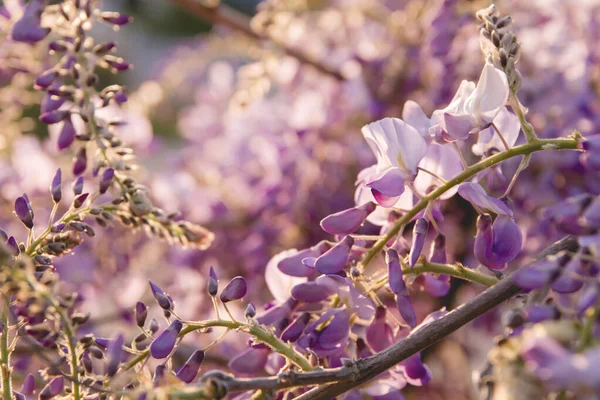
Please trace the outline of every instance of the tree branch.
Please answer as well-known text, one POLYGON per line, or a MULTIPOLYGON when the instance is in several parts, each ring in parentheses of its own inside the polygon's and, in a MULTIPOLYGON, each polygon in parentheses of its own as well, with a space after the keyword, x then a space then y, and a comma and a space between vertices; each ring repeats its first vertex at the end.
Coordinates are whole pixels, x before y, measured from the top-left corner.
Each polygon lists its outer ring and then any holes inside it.
MULTIPOLYGON (((408 337, 379 353, 367 358, 346 362, 343 367, 302 372, 287 371, 276 376, 245 379, 235 377, 221 371, 210 371, 200 379, 200 386, 169 393, 170 399, 184 399, 191 398, 200 399, 211 398, 206 395, 214 392, 209 388, 218 386, 226 393, 260 390, 272 391, 289 388, 322 385, 307 392, 296 398, 298 400, 329 400, 379 375, 400 362, 434 344, 459 328, 520 292, 520 288, 513 283, 513 274, 510 274, 478 296, 443 317, 420 328, 408 337)), ((535 261, 564 250, 573 252, 578 250, 577 238, 568 236, 550 246, 536 256, 535 261)))
POLYGON ((190 0, 173 0, 171 1, 191 13, 201 18, 214 24, 220 24, 241 32, 252 38, 260 41, 265 40, 271 41, 284 50, 290 56, 294 57, 302 63, 310 65, 323 73, 331 76, 340 81, 345 81, 344 77, 339 71, 316 60, 311 58, 302 52, 277 41, 273 38, 269 36, 267 32, 257 32, 252 28, 249 17, 233 8, 222 3, 215 7, 211 7, 204 5, 198 1, 190 0))

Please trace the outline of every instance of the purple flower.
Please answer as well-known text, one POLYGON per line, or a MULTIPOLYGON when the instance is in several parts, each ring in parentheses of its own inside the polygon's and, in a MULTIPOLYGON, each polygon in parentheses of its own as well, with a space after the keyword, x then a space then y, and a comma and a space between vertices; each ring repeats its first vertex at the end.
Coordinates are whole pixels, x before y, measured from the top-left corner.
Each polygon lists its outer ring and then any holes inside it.
POLYGON ((527 267, 516 271, 515 276, 515 283, 520 287, 524 289, 537 289, 542 288, 550 284, 551 281, 557 276, 559 267, 555 258, 549 258, 537 262, 527 267))
POLYGON ((208 282, 207 283, 207 290, 209 294, 209 295, 213 297, 217 295, 218 289, 218 278, 214 269, 212 266, 210 266, 208 282))
POLYGON ((58 138, 57 142, 58 150, 62 150, 68 148, 72 144, 74 140, 76 135, 76 131, 73 124, 72 119, 70 113, 63 121, 63 125, 58 138))
POLYGON ((583 279, 577 279, 577 276, 580 276, 584 274, 581 258, 575 257, 568 262, 564 267, 564 272, 551 283, 551 288, 558 293, 564 293, 566 294, 575 292, 582 288, 583 284, 583 279))
POLYGON ((375 314, 375 307, 373 301, 364 295, 357 289, 355 288, 351 279, 342 277, 338 275, 324 275, 317 278, 316 282, 320 285, 336 292, 342 303, 346 305, 349 310, 357 314, 360 318, 369 319, 375 314))
POLYGON ((353 238, 349 236, 346 236, 337 244, 332 248, 317 258, 314 265, 318 271, 324 274, 333 274, 342 271, 345 267, 349 255, 354 242, 353 238))
POLYGON ((55 203, 59 203, 61 201, 62 197, 61 176, 61 170, 62 169, 58 168, 53 178, 52 183, 50 186, 50 192, 55 203))
POLYGON ((578 315, 582 316, 588 309, 598 303, 598 299, 600 294, 600 284, 596 283, 592 283, 584 289, 578 301, 577 307, 578 315))
POLYGON ((119 334, 116 338, 109 343, 106 354, 107 358, 107 367, 106 372, 109 377, 113 377, 117 372, 123 356, 123 352, 124 338, 123 334, 119 334))
POLYGON ((498 199, 488 195, 487 194, 481 185, 471 182, 464 182, 458 188, 458 194, 466 200, 483 210, 492 212, 499 215, 506 215, 511 216, 514 214, 505 203, 498 199))
POLYGON ((70 116, 71 112, 68 110, 55 110, 53 111, 49 111, 40 115, 40 121, 46 124, 55 124, 62 121, 69 116, 70 116))
POLYGON ((427 367, 422 363, 421 357, 419 353, 416 354, 401 362, 400 366, 403 371, 408 383, 415 386, 421 386, 428 383, 431 379, 431 373, 427 367))
POLYGON ((131 17, 125 14, 123 14, 115 12, 103 12, 99 15, 103 20, 114 25, 118 26, 122 26, 128 24, 132 19, 131 17))
POLYGON ((45 38, 50 31, 50 28, 41 28, 41 16, 45 7, 45 0, 32 0, 27 5, 21 18, 14 24, 11 35, 14 41, 25 42, 30 44, 34 44, 45 38))
POLYGON ((169 327, 158 336, 151 344, 149 349, 151 354, 154 358, 159 359, 166 358, 170 354, 174 347, 177 340, 179 334, 183 326, 180 320, 174 320, 169 327))
POLYGON ((346 309, 334 309, 325 313, 315 322, 306 328, 305 335, 301 337, 297 344, 301 347, 310 349, 320 356, 327 356, 337 354, 343 352, 349 335, 350 327, 349 319, 350 315, 346 309), (327 321, 329 321, 327 325, 323 327, 320 326, 327 321))
POLYGON ((393 206, 405 190, 405 181, 412 181, 417 173, 417 165, 427 152, 427 144, 425 140, 414 127, 397 118, 385 118, 367 125, 362 128, 363 135, 377 159, 377 164, 362 171, 359 176, 363 178, 366 186, 370 189, 377 203, 385 207, 393 206))
POLYGON ((236 374, 253 375, 263 371, 268 359, 268 357, 271 352, 268 348, 258 348, 250 347, 229 361, 228 367, 236 374))
POLYGON ((406 323, 413 329, 417 324, 417 320, 415 312, 409 294, 397 294, 396 297, 396 304, 400 314, 406 323))
POLYGON ((376 204, 371 201, 360 206, 341 211, 330 215, 324 218, 320 223, 321 228, 326 232, 331 234, 346 235, 353 233, 363 224, 366 219, 376 208, 376 204))
POLYGON ((413 229, 413 234, 412 243, 409 255, 410 267, 413 268, 417 261, 422 251, 424 245, 427 232, 428 232, 429 224, 427 220, 423 218, 419 218, 416 222, 413 229))
POLYGON ((42 115, 50 113, 50 112, 58 110, 65 102, 65 98, 61 97, 55 96, 49 93, 45 93, 41 103, 40 111, 42 115))
POLYGON ((176 376, 182 381, 186 383, 191 383, 195 378, 199 371, 200 367, 205 355, 204 351, 200 350, 195 350, 192 354, 188 359, 184 365, 177 371, 176 376))
POLYGON ((378 307, 373 321, 366 330, 366 339, 368 344, 374 351, 379 352, 389 347, 394 341, 394 337, 392 329, 386 321, 386 309, 383 307, 378 307))
POLYGON ((244 278, 240 276, 236 276, 226 286, 223 290, 220 295, 220 300, 224 303, 231 301, 240 299, 246 295, 247 291, 247 284, 244 278))
POLYGON ((505 268, 507 263, 515 258, 522 248, 523 237, 520 229, 511 217, 506 215, 498 215, 493 223, 490 214, 480 215, 477 221, 477 232, 474 249, 476 259, 483 265, 491 269, 501 269, 505 268))
POLYGON ((10 236, 7 241, 7 245, 12 252, 13 255, 15 256, 19 255, 20 252, 19 247, 17 243, 15 238, 12 236, 10 236))
POLYGON ((388 266, 388 284, 393 293, 398 294, 407 293, 407 288, 403 279, 401 266, 398 253, 395 249, 389 249, 386 254, 386 262, 388 266))
POLYGON ((36 78, 35 83, 36 86, 43 89, 48 88, 54 81, 58 76, 58 72, 56 70, 52 69, 44 72, 36 78))
POLYGON ((34 224, 33 219, 34 221, 34 213, 28 198, 26 194, 23 194, 23 196, 16 198, 14 206, 15 212, 17 216, 21 221, 28 229, 32 229, 34 224))
POLYGON ((308 323, 310 319, 310 313, 303 313, 288 326, 283 332, 281 336, 281 340, 285 342, 296 342, 302 334, 308 323))
POLYGON ((115 172, 113 168, 107 168, 103 173, 99 185, 99 192, 102 194, 106 192, 110 186, 114 177, 115 172))
POLYGON ((271 261, 276 263, 278 269, 285 274, 296 277, 308 277, 315 272, 315 268, 306 265, 301 261, 307 258, 316 258, 320 256, 329 248, 327 244, 323 242, 321 242, 311 248, 300 250, 300 251, 293 249, 287 250, 273 257, 271 261))
POLYGON ((61 376, 59 376, 54 378, 40 391, 39 396, 39 400, 48 400, 62 393, 64 385, 64 378, 61 376))
POLYGON ((593 135, 588 137, 584 141, 580 142, 579 147, 586 151, 580 155, 580 159, 587 168, 592 171, 600 171, 600 135, 593 135))
POLYGON ((75 158, 73 160, 73 175, 77 176, 82 174, 85 170, 87 166, 87 156, 86 149, 85 147, 81 147, 76 154, 75 158))
POLYGON ((555 319, 560 316, 558 309, 552 305, 532 305, 524 308, 524 316, 527 321, 533 323, 541 322, 546 320, 555 319))
POLYGON ((32 374, 28 374, 25 378, 21 387, 20 392, 24 395, 32 395, 35 390, 35 378, 32 374))
POLYGON ((306 303, 317 303, 322 301, 326 299, 330 296, 336 292, 332 290, 326 286, 320 285, 316 282, 305 282, 296 285, 292 288, 291 293, 292 297, 296 300, 306 303))

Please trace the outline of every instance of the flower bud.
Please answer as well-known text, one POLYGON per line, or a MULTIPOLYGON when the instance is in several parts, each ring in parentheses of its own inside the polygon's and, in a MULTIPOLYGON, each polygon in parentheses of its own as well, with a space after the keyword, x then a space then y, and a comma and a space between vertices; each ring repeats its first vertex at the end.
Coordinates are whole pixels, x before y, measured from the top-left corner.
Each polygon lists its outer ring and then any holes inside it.
POLYGON ((160 307, 164 309, 165 310, 169 310, 172 308, 172 304, 167 295, 156 285, 149 281, 150 286, 152 291, 152 293, 160 307))
POLYGON ((73 142, 75 138, 76 132, 72 120, 71 115, 68 115, 63 121, 63 125, 58 138, 57 142, 58 150, 62 150, 68 148, 73 142))
POLYGON ((23 194, 23 196, 16 198, 14 208, 17 216, 21 221, 28 229, 32 229, 34 224, 33 219, 34 221, 34 213, 28 198, 26 194, 23 194))
POLYGON ((397 307, 402 317, 407 324, 412 328, 416 327, 417 321, 414 309, 412 303, 408 294, 401 294, 396 296, 396 301, 397 307))
POLYGON ((183 327, 182 323, 178 320, 174 320, 169 327, 158 336, 151 344, 149 349, 151 354, 154 358, 159 359, 166 358, 170 354, 174 347, 177 339, 180 332, 183 327))
POLYGON ((83 191, 84 182, 83 177, 79 176, 74 182, 72 186, 73 192, 75 196, 76 196, 80 195, 83 191))
POLYGON ((64 378, 61 376, 59 376, 54 378, 40 391, 39 396, 39 400, 48 400, 62 393, 64 385, 64 378))
POLYGON ((106 372, 109 377, 113 377, 117 372, 122 359, 123 348, 124 342, 124 338, 123 334, 119 334, 115 339, 111 341, 108 347, 107 352, 107 368, 106 372))
POLYGON ((27 396, 32 394, 35 390, 35 379, 33 375, 32 374, 28 374, 25 378, 21 387, 20 391, 22 394, 27 396))
POLYGON ((50 31, 50 28, 45 28, 41 27, 41 16, 45 7, 45 0, 32 0, 27 5, 21 18, 13 25, 11 33, 12 40, 20 42, 24 42, 30 44, 34 44, 40 41, 46 37, 50 31))
POLYGON ((73 175, 77 176, 82 174, 85 170, 87 166, 87 155, 85 147, 81 147, 77 153, 73 160, 73 175))
POLYGON ((103 173, 99 185, 99 192, 102 194, 106 192, 110 186, 114 177, 114 169, 112 168, 107 168, 103 173))
POLYGON ((326 232, 333 234, 346 235, 354 232, 363 224, 366 219, 376 208, 376 204, 372 202, 368 202, 368 203, 329 215, 320 222, 321 228, 326 232))
POLYGON ((429 224, 427 220, 423 218, 419 218, 416 222, 413 229, 412 245, 410 250, 409 257, 409 263, 411 268, 413 268, 417 261, 422 251, 425 242, 427 231, 428 233, 429 224))
POLYGON ((310 314, 305 312, 293 321, 283 332, 281 336, 281 340, 285 342, 295 342, 299 339, 307 325, 310 319, 310 314))
POLYGON ((50 124, 55 124, 62 121, 69 116, 70 116, 70 111, 66 110, 53 110, 55 111, 51 111, 41 114, 39 118, 41 122, 47 124, 52 125, 50 124))
POLYGON ((256 310, 254 305, 251 301, 247 306, 245 312, 245 318, 250 319, 254 318, 256 314, 256 310))
POLYGON ((231 280, 223 290, 220 295, 220 300, 224 303, 231 301, 240 299, 246 295, 247 289, 247 285, 245 280, 242 276, 237 276, 231 280))
POLYGON ((218 289, 218 278, 214 269, 212 266, 210 266, 209 277, 207 285, 207 288, 209 295, 213 297, 217 295, 218 289))
POLYGON ((316 282, 312 281, 298 284, 293 287, 291 291, 291 295, 293 299, 306 303, 317 303, 322 301, 326 299, 330 296, 336 292, 331 290, 329 286, 321 285, 316 282))
POLYGON ((344 269, 349 255, 354 242, 353 238, 349 236, 346 236, 337 244, 332 248, 317 258, 315 262, 315 268, 323 274, 336 274, 344 269))
POLYGON ((55 70, 51 69, 44 72, 36 78, 35 82, 36 88, 44 89, 49 87, 58 76, 58 72, 55 70))
POLYGON ((83 204, 87 199, 89 195, 89 193, 84 193, 74 198, 76 199, 73 200, 73 206, 74 208, 78 208, 82 206, 83 204))
POLYGON ((61 176, 61 170, 62 169, 58 168, 52 181, 52 183, 50 187, 50 192, 52 196, 54 203, 59 203, 62 198, 61 176))
POLYGON ((205 357, 204 351, 200 350, 196 350, 188 359, 184 365, 180 368, 176 374, 177 378, 186 383, 191 383, 195 378, 199 370, 201 364, 205 357))
POLYGON ((395 249, 389 249, 386 254, 386 262, 388 266, 388 284, 393 293, 398 294, 405 293, 407 292, 407 288, 403 279, 402 271, 398 253, 395 249))
POLYGON ((139 327, 143 327, 145 323, 147 316, 148 313, 147 308, 145 304, 141 302, 137 302, 135 308, 135 317, 136 323, 139 327))

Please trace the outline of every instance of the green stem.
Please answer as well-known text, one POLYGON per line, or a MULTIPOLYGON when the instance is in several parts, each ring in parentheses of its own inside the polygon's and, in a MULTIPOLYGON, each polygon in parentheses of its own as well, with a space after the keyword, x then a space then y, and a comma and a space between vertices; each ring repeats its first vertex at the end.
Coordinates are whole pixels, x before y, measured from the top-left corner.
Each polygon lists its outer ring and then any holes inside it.
POLYGON ((577 149, 577 140, 565 138, 558 139, 538 139, 520 146, 514 147, 509 150, 496 154, 468 167, 461 173, 425 196, 409 211, 400 218, 393 226, 388 233, 379 240, 367 253, 361 263, 363 268, 370 263, 375 256, 385 247, 386 243, 395 237, 403 226, 407 224, 421 211, 431 202, 437 199, 448 190, 472 177, 479 172, 508 159, 522 155, 527 155, 539 151, 546 150, 577 149))
POLYGON ((1 319, 3 324, 3 328, 0 339, 0 369, 2 377, 2 399, 12 399, 12 387, 11 376, 10 357, 8 327, 9 322, 6 313, 2 313, 1 319))
MULTIPOLYGON (((278 353, 296 365, 304 371, 310 371, 314 369, 308 360, 294 349, 291 345, 282 341, 278 338, 270 331, 255 323, 247 323, 239 321, 230 321, 217 319, 198 322, 187 322, 186 325, 179 334, 180 338, 194 331, 204 329, 210 327, 224 327, 233 330, 240 330, 253 336, 258 340, 266 344, 278 353)), ((123 367, 125 370, 129 370, 149 356, 149 350, 145 350, 123 367)))
POLYGON ((533 127, 526 119, 523 107, 517 97, 516 92, 512 91, 509 97, 509 103, 511 107, 515 113, 518 117, 528 143, 532 143, 538 140, 538 139, 533 127))
POLYGON ((459 264, 451 265, 427 262, 417 264, 414 268, 406 267, 403 268, 403 274, 411 274, 418 275, 424 273, 428 273, 443 274, 469 281, 479 283, 488 287, 492 286, 498 282, 498 279, 492 276, 481 273, 463 266, 459 264))
POLYGON ((77 351, 76 352, 77 342, 74 332, 74 329, 68 316, 63 310, 58 309, 59 306, 55 304, 56 308, 64 322, 65 334, 70 355, 71 356, 70 365, 72 379, 71 383, 72 389, 72 395, 74 400, 80 400, 81 398, 79 378, 79 373, 77 351))

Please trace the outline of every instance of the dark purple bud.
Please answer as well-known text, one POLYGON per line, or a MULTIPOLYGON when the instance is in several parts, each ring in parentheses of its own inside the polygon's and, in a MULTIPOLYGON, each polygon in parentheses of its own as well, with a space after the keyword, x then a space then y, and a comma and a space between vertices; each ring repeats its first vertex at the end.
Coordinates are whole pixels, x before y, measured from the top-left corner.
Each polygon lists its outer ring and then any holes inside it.
POLYGON ((490 214, 480 215, 477 222, 477 234, 475 240, 475 244, 474 251, 476 259, 483 265, 491 269, 503 269, 509 261, 513 260, 517 256, 521 249, 523 239, 521 230, 511 217, 506 215, 498 215, 492 225, 490 214))
POLYGON ((396 301, 397 307, 402 317, 407 324, 412 328, 416 327, 417 321, 413 305, 408 294, 403 295, 397 295, 396 301))
POLYGON ((107 55, 108 56, 104 56, 104 60, 109 66, 115 70, 120 72, 125 71, 131 68, 131 64, 124 60, 123 58, 111 56, 107 55))
POLYGON ((412 243, 409 255, 409 262, 411 269, 416 264, 424 246, 425 241, 427 232, 428 232, 429 224, 427 220, 423 218, 418 218, 414 226, 413 231, 412 243))
POLYGON ((329 286, 320 285, 313 281, 298 284, 293 287, 291 291, 292 298, 299 301, 306 303, 317 303, 322 301, 326 299, 330 296, 335 293, 329 286))
POLYGON ((285 342, 296 342, 302 334, 308 323, 310 319, 310 313, 303 313, 286 328, 283 332, 281 336, 281 340, 285 342))
POLYGON ((116 45, 114 42, 106 42, 108 43, 104 43, 96 45, 93 49, 94 54, 102 55, 107 53, 114 49, 116 45))
POLYGON ((154 334, 158 331, 159 327, 157 322, 156 319, 152 319, 150 323, 148 328, 151 333, 154 334))
POLYGON ((183 327, 182 323, 178 320, 174 320, 169 327, 158 336, 151 344, 149 349, 151 354, 154 358, 159 359, 166 358, 170 354, 174 347, 179 333, 183 327))
POLYGON ((374 351, 379 352, 390 346, 394 341, 393 333, 392 329, 386 321, 386 309, 383 307, 378 307, 373 321, 366 330, 366 339, 368 343, 374 351))
POLYGON ((146 305, 145 304, 141 302, 137 302, 135 308, 135 315, 136 323, 139 327, 143 327, 145 323, 148 314, 146 305))
POLYGON ((77 176, 82 174, 85 170, 87 166, 87 155, 85 147, 81 147, 83 148, 80 148, 73 160, 73 175, 77 176))
POLYGON ((100 182, 99 192, 102 194, 106 192, 110 186, 114 177, 114 169, 112 168, 107 168, 103 173, 100 182))
POLYGON ((209 295, 213 297, 217 295, 218 289, 218 278, 214 269, 212 266, 210 266, 209 277, 207 284, 207 290, 209 294, 209 295))
POLYGON ((32 0, 27 5, 22 16, 14 25, 12 29, 11 36, 14 41, 25 42, 25 43, 34 44, 45 38, 50 31, 50 28, 45 28, 41 27, 41 16, 45 7, 45 0, 32 0))
POLYGON ((25 378, 22 385, 20 392, 24 395, 32 395, 35 390, 35 379, 33 375, 32 374, 28 374, 25 378))
POLYGON ((48 44, 48 50, 50 51, 59 52, 63 52, 67 50, 67 47, 66 42, 58 41, 53 41, 48 44))
POLYGON ((149 281, 149 282, 153 295, 157 301, 160 307, 164 309, 165 310, 169 310, 172 308, 172 304, 167 295, 156 285, 149 281))
POLYGON ((250 319, 255 317, 256 315, 256 309, 253 303, 251 302, 250 301, 246 308, 244 315, 245 315, 245 318, 250 319))
POLYGON ((12 236, 11 235, 7 241, 7 245, 10 249, 11 250, 13 255, 15 256, 19 255, 20 252, 19 247, 14 237, 12 236))
POLYGON ((81 194, 83 190, 84 182, 83 177, 80 176, 74 181, 73 186, 72 185, 74 195, 77 196, 81 194))
POLYGON ((127 15, 116 12, 103 12, 99 15, 104 21, 112 24, 117 26, 121 26, 125 25, 133 19, 127 15))
POLYGON ((407 288, 403 279, 401 266, 398 253, 395 249, 389 249, 386 254, 386 262, 388 266, 388 282, 389 286, 393 293, 398 294, 407 294, 407 288))
POLYGON ((21 221, 28 229, 32 229, 34 224, 33 219, 34 221, 34 213, 31 207, 31 205, 25 193, 23 196, 16 198, 14 208, 17 216, 21 221))
POLYGON ((128 101, 128 99, 127 95, 123 91, 119 91, 114 94, 114 100, 119 104, 123 104, 128 101))
POLYGON ((58 168, 52 181, 52 183, 50 187, 50 192, 55 203, 59 203, 61 201, 62 197, 61 175, 61 170, 62 169, 58 168))
POLYGON ((59 109, 64 103, 65 99, 61 97, 54 96, 48 93, 46 93, 43 98, 41 104, 41 114, 47 114, 51 112, 59 109))
POLYGON ((366 219, 376 208, 376 203, 370 202, 360 206, 341 211, 326 217, 320 223, 322 229, 330 234, 347 235, 354 232, 363 224, 366 219))
POLYGON ((264 370, 264 368, 268 360, 268 357, 271 352, 271 350, 267 348, 258 348, 250 347, 230 360, 228 366, 234 373, 241 374, 255 374, 264 370))
POLYGON ((247 289, 247 285, 245 280, 242 276, 237 276, 232 279, 223 290, 220 295, 220 300, 224 303, 231 301, 240 299, 246 295, 247 289))
POLYGON ((40 117, 40 121, 46 124, 55 124, 62 121, 70 115, 70 111, 66 110, 53 110, 55 111, 51 111, 41 114, 40 117))
POLYGON ((62 393, 64 385, 64 378, 61 376, 59 376, 54 378, 40 391, 39 396, 39 400, 48 400, 62 393))
POLYGON ((204 351, 200 350, 196 350, 188 359, 184 365, 179 369, 176 375, 180 380, 186 383, 190 383, 194 380, 198 373, 201 364, 205 357, 204 351))
POLYGON ((89 193, 84 193, 74 198, 76 199, 73 200, 73 207, 75 208, 77 208, 81 207, 88 197, 89 195, 89 193))
POLYGON ((66 225, 65 223, 60 223, 53 226, 52 225, 51 232, 54 233, 58 233, 62 231, 66 225))
POLYGON ((44 89, 49 87, 57 77, 59 73, 55 70, 50 69, 44 72, 36 78, 35 83, 35 84, 38 88, 42 88, 44 89))
POLYGON ((106 372, 109 377, 113 377, 117 372, 122 359, 123 352, 124 338, 123 334, 119 334, 115 339, 110 342, 106 353, 107 357, 107 367, 106 372))
POLYGON ((315 262, 315 268, 320 272, 324 274, 336 274, 344 269, 352 247, 354 243, 354 239, 350 236, 346 236, 337 244, 332 248, 317 258, 315 262))
POLYGON ((73 142, 76 136, 76 131, 73 124, 72 119, 69 114, 63 121, 63 125, 58 138, 57 143, 58 150, 62 150, 68 148, 73 142))

